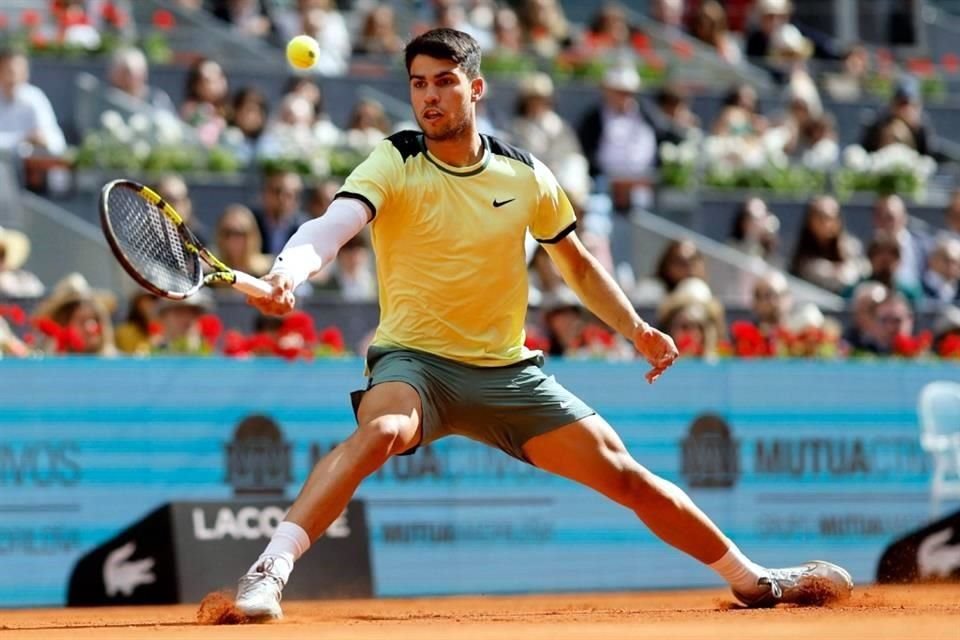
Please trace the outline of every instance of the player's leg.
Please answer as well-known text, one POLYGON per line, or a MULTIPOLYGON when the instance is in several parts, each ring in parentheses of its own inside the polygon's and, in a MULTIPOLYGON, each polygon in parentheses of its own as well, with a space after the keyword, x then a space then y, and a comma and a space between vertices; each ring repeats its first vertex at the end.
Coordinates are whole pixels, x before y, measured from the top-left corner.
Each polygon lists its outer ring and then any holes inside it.
POLYGON ((256 618, 280 618, 280 591, 288 579, 294 563, 343 511, 363 479, 380 468, 390 456, 404 452, 417 444, 420 439, 423 409, 418 391, 404 382, 392 381, 375 385, 364 394, 357 413, 358 428, 350 437, 321 459, 314 467, 283 522, 278 527, 265 550, 240 582, 235 604, 246 614, 256 618))
POLYGON ((728 582, 739 599, 751 606, 770 606, 779 601, 798 601, 847 597, 853 583, 846 571, 828 563, 815 563, 788 569, 767 569, 749 560, 693 502, 685 492, 674 484, 653 474, 633 459, 612 426, 595 414, 535 436, 523 443, 522 452, 537 467, 586 485, 632 510, 661 539, 711 567, 728 582))

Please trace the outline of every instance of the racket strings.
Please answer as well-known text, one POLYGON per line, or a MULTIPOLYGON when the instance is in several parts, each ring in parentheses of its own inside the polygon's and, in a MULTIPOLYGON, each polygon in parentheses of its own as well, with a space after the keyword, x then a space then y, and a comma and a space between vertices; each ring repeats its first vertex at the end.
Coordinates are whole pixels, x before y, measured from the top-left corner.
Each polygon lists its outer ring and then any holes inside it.
POLYGON ((115 238, 133 268, 152 284, 161 290, 184 293, 194 288, 199 282, 202 275, 199 259, 187 247, 176 226, 162 211, 159 207, 146 200, 135 191, 128 188, 114 188, 109 194, 107 210, 115 238))

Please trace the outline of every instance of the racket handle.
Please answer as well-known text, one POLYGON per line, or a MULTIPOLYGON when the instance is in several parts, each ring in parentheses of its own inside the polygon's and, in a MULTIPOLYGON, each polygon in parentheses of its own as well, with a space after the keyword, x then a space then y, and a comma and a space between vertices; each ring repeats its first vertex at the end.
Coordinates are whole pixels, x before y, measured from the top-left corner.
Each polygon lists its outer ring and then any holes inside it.
POLYGON ((272 295, 273 289, 272 285, 260 279, 240 271, 234 271, 236 280, 232 287, 247 295, 258 298, 268 297, 272 295))

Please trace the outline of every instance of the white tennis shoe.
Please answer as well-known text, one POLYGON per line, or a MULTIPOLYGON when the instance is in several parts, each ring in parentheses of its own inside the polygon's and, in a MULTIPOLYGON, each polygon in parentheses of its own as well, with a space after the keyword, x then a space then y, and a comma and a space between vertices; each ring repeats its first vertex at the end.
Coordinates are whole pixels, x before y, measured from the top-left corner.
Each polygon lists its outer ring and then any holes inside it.
POLYGON ((251 571, 240 578, 235 603, 236 607, 245 615, 254 620, 262 621, 278 619, 282 618, 282 610, 280 606, 281 594, 284 583, 280 578, 269 573, 264 565, 260 564, 251 571))
POLYGON ((800 566, 778 569, 769 569, 767 575, 760 578, 757 583, 758 592, 750 594, 733 591, 734 595, 745 605, 752 608, 772 607, 780 603, 808 605, 821 605, 846 599, 850 597, 853 587, 852 577, 846 570, 832 563, 821 561, 812 561, 800 566))

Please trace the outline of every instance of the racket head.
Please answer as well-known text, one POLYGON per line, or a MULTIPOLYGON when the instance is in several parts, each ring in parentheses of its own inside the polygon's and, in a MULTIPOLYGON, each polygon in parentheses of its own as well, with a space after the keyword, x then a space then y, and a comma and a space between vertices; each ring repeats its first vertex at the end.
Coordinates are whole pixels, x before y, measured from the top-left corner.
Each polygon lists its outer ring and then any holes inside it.
POLYGON ((114 255, 130 276, 143 288, 157 295, 173 299, 184 299, 197 292, 203 283, 203 272, 199 253, 201 248, 171 205, 148 187, 130 180, 120 179, 106 184, 101 191, 99 205, 102 230, 114 255))

